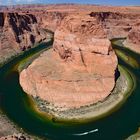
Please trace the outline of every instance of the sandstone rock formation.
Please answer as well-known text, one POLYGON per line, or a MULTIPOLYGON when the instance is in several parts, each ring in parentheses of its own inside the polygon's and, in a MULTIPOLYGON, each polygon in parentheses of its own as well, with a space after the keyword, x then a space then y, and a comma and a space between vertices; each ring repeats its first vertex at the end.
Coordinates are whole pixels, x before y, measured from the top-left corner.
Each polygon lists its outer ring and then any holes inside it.
POLYGON ((138 24, 137 27, 133 28, 129 33, 127 38, 124 43, 125 46, 131 49, 136 51, 136 52, 140 53, 140 22, 138 27, 138 24))
POLYGON ((38 21, 39 26, 40 26, 45 29, 49 29, 50 31, 55 32, 56 28, 60 25, 61 21, 63 20, 66 15, 68 15, 68 13, 64 12, 57 12, 53 11, 55 12, 43 12, 43 14, 42 12, 43 16, 40 16, 40 11, 39 13, 35 13, 35 15, 38 21))
POLYGON ((104 100, 110 93, 114 87, 115 83, 115 71, 117 67, 117 58, 113 50, 110 42, 107 38, 107 35, 103 28, 103 25, 95 18, 88 15, 78 14, 70 16, 65 17, 61 24, 57 29, 55 33, 53 49, 48 50, 50 51, 45 52, 26 69, 21 72, 20 77, 20 83, 24 90, 31 95, 37 96, 50 102, 57 106, 65 108, 77 108, 81 106, 88 105, 104 100))
POLYGON ((34 15, 30 14, 18 13, 7 13, 1 12, 0 15, 0 62, 23 51, 32 47, 33 45, 46 39, 49 37, 48 33, 42 28, 38 25, 38 23, 37 19, 34 15))
POLYGON ((91 11, 90 16, 95 17, 97 17, 99 21, 103 23, 104 25, 105 30, 107 31, 107 35, 109 39, 116 38, 123 38, 127 37, 130 30, 134 27, 138 27, 137 22, 140 23, 140 14, 132 13, 128 13, 112 12, 92 12, 91 11))

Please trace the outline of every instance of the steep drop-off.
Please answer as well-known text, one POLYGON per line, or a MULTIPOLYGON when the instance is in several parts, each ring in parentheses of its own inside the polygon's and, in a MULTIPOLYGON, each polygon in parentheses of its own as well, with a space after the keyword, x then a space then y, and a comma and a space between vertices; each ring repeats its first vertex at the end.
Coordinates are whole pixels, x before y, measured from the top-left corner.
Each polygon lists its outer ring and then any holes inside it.
POLYGON ((44 29, 40 26, 39 26, 37 18, 33 15, 32 14, 16 13, 0 13, 0 63, 4 62, 5 61, 9 58, 16 55, 25 50, 30 48, 37 43, 47 40, 49 38, 51 38, 51 35, 44 29))
POLYGON ((124 43, 125 46, 133 50, 138 53, 140 53, 140 22, 138 27, 138 24, 136 28, 135 26, 129 33, 125 42, 124 43))
POLYGON ((133 30, 131 29, 137 27, 138 27, 140 23, 140 14, 133 13, 129 13, 113 12, 92 12, 91 11, 90 16, 95 17, 97 17, 99 21, 103 23, 104 25, 105 30, 107 31, 107 35, 109 39, 116 38, 124 38, 128 36, 129 31, 133 30))

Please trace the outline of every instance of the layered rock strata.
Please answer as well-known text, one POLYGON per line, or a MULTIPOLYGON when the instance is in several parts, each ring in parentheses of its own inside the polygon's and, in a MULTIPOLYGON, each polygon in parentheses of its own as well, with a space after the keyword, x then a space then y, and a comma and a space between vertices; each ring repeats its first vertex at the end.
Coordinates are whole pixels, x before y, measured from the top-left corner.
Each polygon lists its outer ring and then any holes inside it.
POLYGON ((105 99, 110 93, 113 89, 115 84, 115 71, 117 67, 117 58, 113 50, 110 41, 107 39, 107 35, 103 28, 103 25, 99 22, 97 18, 92 17, 88 15, 80 15, 67 16, 62 22, 55 32, 53 48, 45 52, 37 59, 26 69, 23 70, 20 75, 20 83, 23 88, 25 92, 35 97, 38 96, 42 99, 44 99, 53 104, 60 107, 67 108, 78 108, 82 106, 89 105, 105 99))
POLYGON ((50 35, 44 29, 39 26, 37 19, 33 14, 15 13, 7 13, 1 12, 0 15, 0 63, 4 61, 13 56, 14 56, 23 51, 31 48, 33 45, 42 41, 44 41, 49 38, 50 35))
POLYGON ((104 28, 107 32, 107 35, 109 39, 115 38, 126 37, 127 37, 129 33, 133 28, 137 28, 140 22, 139 18, 140 20, 139 8, 130 7, 126 9, 127 8, 113 7, 101 7, 102 11, 100 11, 98 6, 83 6, 61 5, 59 10, 59 6, 44 6, 41 10, 41 7, 35 8, 34 9, 32 5, 30 9, 30 11, 26 6, 22 9, 16 8, 12 9, 8 9, 8 11, 5 9, 1 10, 0 15, 0 63, 7 60, 7 58, 9 58, 16 55, 21 52, 29 48, 35 44, 46 39, 48 36, 48 32, 47 34, 45 33, 49 31, 47 29, 51 30, 51 31, 55 32, 56 28, 60 25, 62 20, 67 16, 72 15, 76 13, 86 14, 89 15, 94 18, 97 18, 104 27, 104 28))
POLYGON ((39 26, 40 26, 45 29, 49 29, 50 31, 55 32, 56 28, 61 24, 61 22, 64 18, 64 17, 68 15, 68 13, 64 12, 57 12, 53 11, 55 12, 45 12, 41 13, 44 15, 42 16, 40 16, 40 13, 35 13, 35 15, 38 21, 39 26))
POLYGON ((124 43, 125 46, 139 53, 140 53, 140 23, 139 26, 132 29, 129 33, 127 38, 124 43))
POLYGON ((107 32, 107 35, 109 39, 116 38, 123 38, 127 37, 129 33, 132 29, 133 28, 138 27, 138 24, 140 24, 140 14, 132 13, 128 13, 112 12, 92 12, 91 11, 90 16, 95 17, 101 22, 104 24, 104 28, 107 32))

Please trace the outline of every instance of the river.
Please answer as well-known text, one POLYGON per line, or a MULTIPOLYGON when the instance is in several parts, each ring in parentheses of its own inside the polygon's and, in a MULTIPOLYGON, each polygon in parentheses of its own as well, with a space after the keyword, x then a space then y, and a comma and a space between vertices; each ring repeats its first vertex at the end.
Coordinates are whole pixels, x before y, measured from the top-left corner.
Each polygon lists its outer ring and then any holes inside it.
POLYGON ((123 105, 118 110, 114 112, 110 115, 89 123, 74 125, 66 126, 68 125, 58 124, 46 118, 44 114, 37 111, 32 104, 34 103, 29 96, 23 91, 19 83, 19 77, 18 66, 24 61, 30 60, 30 63, 34 58, 33 56, 37 57, 41 52, 47 49, 52 43, 42 44, 35 48, 30 50, 19 56, 10 61, 1 68, 0 69, 0 88, 1 108, 10 119, 15 122, 18 126, 23 128, 26 131, 35 135, 39 136, 43 138, 49 138, 52 140, 94 140, 121 140, 127 137, 136 131, 140 124, 140 110, 139 106, 140 100, 140 55, 126 48, 122 47, 121 40, 122 39, 114 40, 113 39, 112 43, 118 57, 119 65, 123 65, 126 68, 133 74, 136 80, 136 85, 135 89, 131 95, 123 105))

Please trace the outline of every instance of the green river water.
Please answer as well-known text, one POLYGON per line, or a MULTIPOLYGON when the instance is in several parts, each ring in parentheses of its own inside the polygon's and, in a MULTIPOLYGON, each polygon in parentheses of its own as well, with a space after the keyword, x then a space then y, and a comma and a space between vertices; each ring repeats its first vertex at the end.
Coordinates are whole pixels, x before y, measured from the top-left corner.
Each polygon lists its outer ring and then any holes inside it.
POLYGON ((19 74, 17 70, 19 64, 20 64, 24 61, 28 60, 31 56, 35 55, 36 57, 43 51, 47 49, 53 42, 49 42, 46 46, 46 44, 42 44, 15 58, 3 66, 0 70, 0 106, 4 113, 13 121, 20 127, 29 133, 36 135, 43 138, 43 139, 48 138, 52 140, 120 140, 124 139, 130 135, 135 132, 140 125, 140 66, 140 54, 135 53, 128 49, 121 46, 121 40, 120 39, 116 40, 113 40, 113 46, 118 56, 119 61, 119 65, 122 65, 129 70, 136 80, 136 86, 132 94, 122 106, 116 111, 107 116, 92 122, 81 124, 77 124, 65 125, 60 123, 56 123, 46 118, 45 115, 40 113, 41 112, 36 111, 32 104, 32 100, 30 98, 22 89, 19 83, 19 74), (98 131, 94 132, 95 129, 98 129, 98 131))

